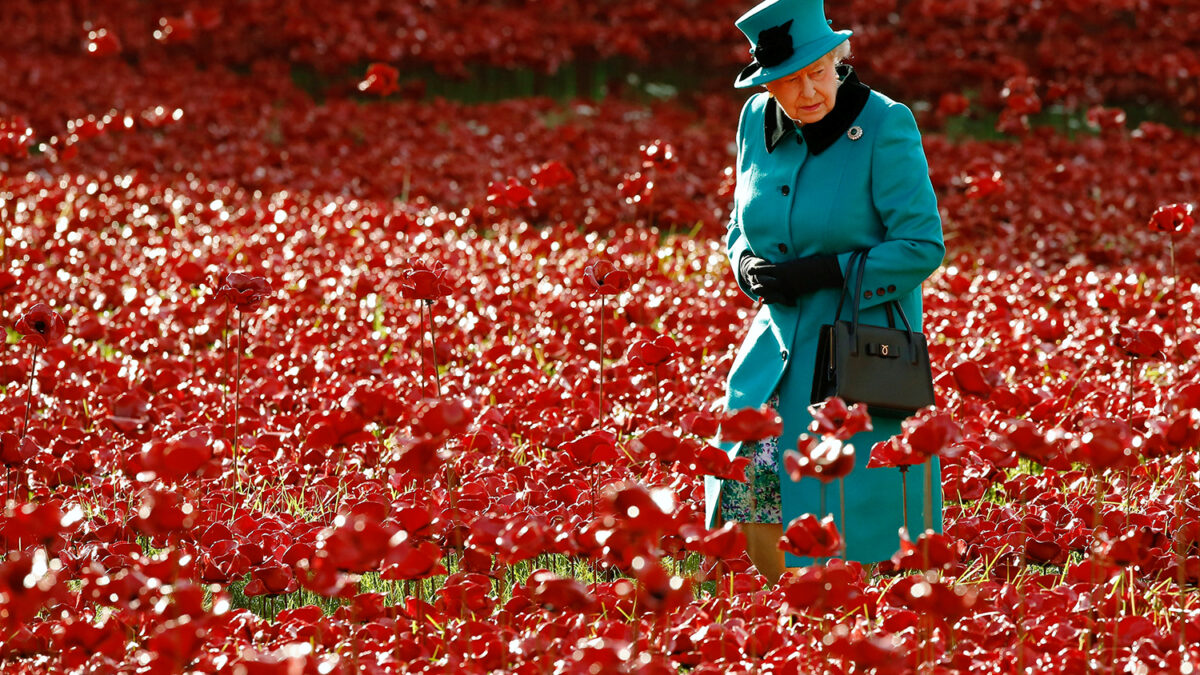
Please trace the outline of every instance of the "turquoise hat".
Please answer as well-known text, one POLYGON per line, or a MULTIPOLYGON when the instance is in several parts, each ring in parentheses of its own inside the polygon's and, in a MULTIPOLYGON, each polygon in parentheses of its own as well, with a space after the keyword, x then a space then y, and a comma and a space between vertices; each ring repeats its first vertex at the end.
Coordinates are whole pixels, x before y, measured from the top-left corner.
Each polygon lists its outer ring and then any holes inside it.
POLYGON ((850 30, 832 31, 825 16, 823 0, 765 0, 737 19, 736 24, 752 44, 751 53, 755 60, 742 71, 735 82, 735 88, 745 88, 767 83, 796 72, 816 61, 852 35, 850 30))

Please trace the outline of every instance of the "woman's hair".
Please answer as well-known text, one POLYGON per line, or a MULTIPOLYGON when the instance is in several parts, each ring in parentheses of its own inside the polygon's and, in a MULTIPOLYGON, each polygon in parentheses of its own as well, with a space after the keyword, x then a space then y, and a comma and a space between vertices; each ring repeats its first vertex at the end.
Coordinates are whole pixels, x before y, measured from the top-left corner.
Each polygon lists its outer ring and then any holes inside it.
POLYGON ((828 53, 833 54, 833 65, 836 66, 841 64, 851 56, 851 47, 850 40, 846 39, 828 53))

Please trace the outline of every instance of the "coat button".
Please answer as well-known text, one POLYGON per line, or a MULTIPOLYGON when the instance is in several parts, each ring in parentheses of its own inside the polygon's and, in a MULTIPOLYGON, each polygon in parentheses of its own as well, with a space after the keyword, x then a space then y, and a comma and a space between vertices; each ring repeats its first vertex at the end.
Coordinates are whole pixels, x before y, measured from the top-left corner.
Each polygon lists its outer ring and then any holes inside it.
POLYGON ((788 249, 787 245, 781 242, 778 246, 778 250, 782 253, 787 253, 788 249))
POLYGON ((881 287, 876 290, 876 294, 880 296, 883 296, 887 291, 882 287, 881 287))
POLYGON ((895 285, 889 285, 887 288, 887 292, 889 293, 893 293, 897 290, 895 285))
POLYGON ((788 351, 786 350, 782 350, 781 353, 781 359, 785 361, 787 360, 788 356, 788 351))
POLYGON ((868 290, 864 292, 864 298, 866 299, 870 299, 874 296, 873 295, 872 291, 868 290))
POLYGON ((788 185, 784 185, 780 187, 780 189, 781 193, 785 196, 789 195, 790 191, 790 189, 788 185))

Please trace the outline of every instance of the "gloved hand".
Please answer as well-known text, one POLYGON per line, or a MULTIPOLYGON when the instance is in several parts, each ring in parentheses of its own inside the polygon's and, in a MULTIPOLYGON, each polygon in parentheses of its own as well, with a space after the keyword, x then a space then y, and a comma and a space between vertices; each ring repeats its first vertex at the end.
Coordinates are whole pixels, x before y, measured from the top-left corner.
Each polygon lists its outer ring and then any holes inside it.
POLYGON ((791 306, 798 297, 822 288, 841 288, 844 279, 836 256, 823 254, 810 256, 775 264, 747 253, 742 258, 739 265, 742 279, 754 294, 759 296, 766 305, 779 303, 791 306))
POLYGON ((776 265, 762 258, 746 252, 739 261, 739 277, 744 286, 748 287, 753 294, 759 296, 765 304, 772 304, 784 302, 786 298, 778 293, 773 289, 769 290, 764 287, 762 281, 764 277, 770 281, 774 281, 774 269, 776 265))

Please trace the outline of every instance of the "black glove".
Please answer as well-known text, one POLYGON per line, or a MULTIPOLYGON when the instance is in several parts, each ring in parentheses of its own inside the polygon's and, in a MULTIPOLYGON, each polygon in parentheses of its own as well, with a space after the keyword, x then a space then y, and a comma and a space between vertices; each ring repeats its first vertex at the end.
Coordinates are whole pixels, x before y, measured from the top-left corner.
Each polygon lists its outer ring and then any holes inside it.
POLYGON ((739 269, 739 277, 743 284, 755 295, 759 296, 765 304, 783 303, 787 298, 772 291, 768 292, 764 287, 760 279, 764 275, 773 280, 772 270, 777 266, 760 257, 747 253, 740 258, 739 269))
POLYGON ((753 293, 761 298, 765 304, 781 304, 792 305, 799 296, 824 288, 837 288, 843 285, 844 278, 836 257, 832 255, 815 255, 775 264, 747 253, 742 259, 739 266, 742 278, 753 293))

